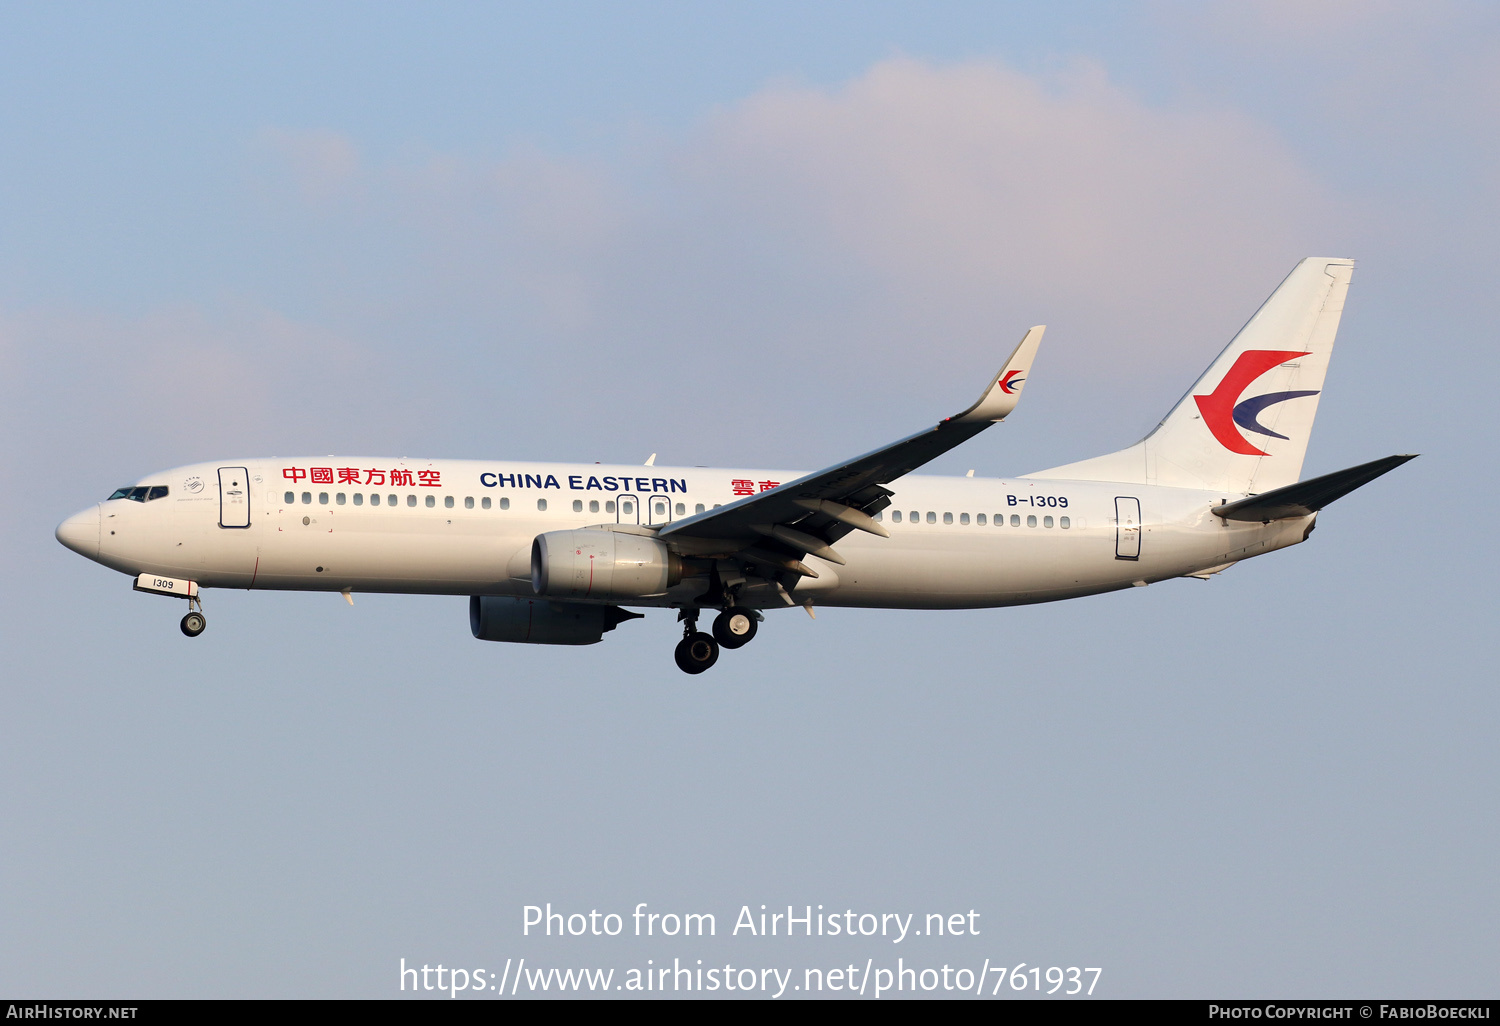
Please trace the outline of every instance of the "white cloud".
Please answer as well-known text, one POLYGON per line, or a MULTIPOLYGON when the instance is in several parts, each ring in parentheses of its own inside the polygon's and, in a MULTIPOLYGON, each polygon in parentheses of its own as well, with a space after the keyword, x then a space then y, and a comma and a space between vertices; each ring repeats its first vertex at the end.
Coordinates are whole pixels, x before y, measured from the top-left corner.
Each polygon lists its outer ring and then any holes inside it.
POLYGON ((868 344, 886 350, 917 333, 963 341, 1014 335, 1032 321, 1060 317, 1099 334, 1072 343, 1109 363, 1119 338, 1170 350, 1173 329, 1191 334, 1227 311, 1232 321, 1310 249, 1333 244, 1318 227, 1332 220, 1329 199, 1272 132, 1231 111, 1152 107, 1110 82, 1099 66, 1082 63, 1047 81, 986 61, 944 67, 900 57, 882 62, 839 89, 775 84, 714 115, 680 138, 655 138, 627 161, 582 160, 528 147, 489 164, 446 154, 403 167, 359 167, 354 143, 320 135, 283 138, 299 191, 326 204, 334 187, 361 199, 353 216, 365 226, 384 221, 416 258, 402 286, 485 316, 530 317, 529 328, 572 338, 603 331, 661 341, 691 329, 697 344, 714 346, 704 323, 752 316, 772 350, 776 339, 832 330, 830 304, 863 307, 850 327, 885 326, 868 344), (769 311, 762 295, 746 295, 794 267, 801 280, 769 311), (821 278, 828 302, 815 296, 821 278))
POLYGON ((230 451, 300 437, 371 450, 467 425, 462 452, 491 451, 498 433, 525 424, 552 424, 550 436, 516 435, 517 457, 619 458, 681 436, 684 412, 694 419, 681 459, 816 459, 872 442, 867 425, 845 438, 849 404, 881 403, 902 431, 960 401, 1030 323, 1053 326, 1038 381, 1077 394, 1050 407, 1058 419, 1157 366, 1168 381, 1145 409, 1111 412, 1112 433, 1156 416, 1298 258, 1329 246, 1317 226, 1331 220, 1323 192, 1271 132, 1234 112, 1148 105, 1087 63, 1045 80, 988 61, 943 66, 904 58, 883 61, 838 89, 775 83, 680 134, 643 137, 622 153, 583 158, 525 146, 489 161, 451 152, 372 160, 357 141, 331 132, 265 132, 260 139, 259 191, 280 294, 228 306, 207 301, 120 321, 31 311, 21 318, 27 346, 58 332, 80 340, 66 353, 104 353, 106 407, 140 418, 132 404, 163 394, 186 406, 248 390, 262 405, 246 420, 221 403, 214 420, 230 451), (808 428, 820 431, 818 451, 809 453, 808 428))
POLYGON ((954 325, 953 307, 989 312, 996 296, 1027 301, 1042 316, 1085 299, 1114 315, 1191 299, 1185 289, 1232 295, 1249 274, 1251 291, 1267 283, 1266 268, 1288 269, 1312 236, 1322 198, 1318 187, 1271 132, 1230 112, 1152 108, 1109 82, 1101 69, 1084 63, 1049 83, 990 62, 938 67, 908 58, 885 61, 840 90, 782 86, 766 90, 714 119, 695 143, 693 168, 724 200, 817 246, 867 264, 918 316, 954 325))

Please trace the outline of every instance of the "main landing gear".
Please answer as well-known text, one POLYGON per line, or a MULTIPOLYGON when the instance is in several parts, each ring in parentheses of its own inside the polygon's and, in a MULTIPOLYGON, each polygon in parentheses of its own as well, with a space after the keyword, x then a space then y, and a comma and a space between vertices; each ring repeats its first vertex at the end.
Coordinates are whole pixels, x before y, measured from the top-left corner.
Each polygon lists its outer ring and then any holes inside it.
POLYGON ((678 618, 684 622, 684 636, 674 650, 674 658, 680 669, 689 674, 701 673, 713 666, 719 657, 720 649, 736 649, 746 644, 755 636, 760 615, 752 610, 738 606, 725 609, 714 620, 711 634, 697 629, 698 608, 689 608, 681 611, 678 618))
POLYGON ((675 648, 674 655, 675 660, 680 669, 689 674, 701 673, 713 666, 719 655, 720 647, 711 634, 699 631, 688 631, 675 648))
POLYGON ((182 619, 180 625, 183 634, 191 638, 199 636, 206 628, 206 618, 202 611, 201 602, 195 598, 189 598, 190 610, 182 619))
POLYGON ((724 649, 736 649, 743 646, 753 639, 757 630, 757 621, 755 613, 742 607, 732 607, 720 613, 715 619, 712 625, 713 636, 724 649))

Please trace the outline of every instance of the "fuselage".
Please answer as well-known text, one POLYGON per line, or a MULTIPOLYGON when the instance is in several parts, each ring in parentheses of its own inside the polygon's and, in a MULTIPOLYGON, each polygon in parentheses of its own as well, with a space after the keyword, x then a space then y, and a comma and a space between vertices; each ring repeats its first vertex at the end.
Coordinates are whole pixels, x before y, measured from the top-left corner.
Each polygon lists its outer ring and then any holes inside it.
MULTIPOLYGON (((532 596, 531 549, 537 534, 606 525, 660 526, 797 479, 802 471, 478 461, 323 457, 319 458, 230 460, 183 467, 152 475, 63 523, 57 535, 67 546, 118 571, 189 580, 204 588, 532 596)), ((1115 590, 1206 571, 1302 541, 1312 529, 1313 516, 1261 524, 1222 520, 1210 510, 1237 494, 1109 482, 908 475, 891 483, 892 504, 878 516, 888 539, 857 531, 838 543, 845 566, 807 556, 818 577, 804 577, 791 592, 798 604, 902 608, 975 608, 1042 602, 1115 590)), ((705 590, 703 580, 688 577, 665 594, 622 603, 641 607, 688 605, 705 590)), ((786 598, 767 587, 744 592, 743 605, 786 606, 786 598)))

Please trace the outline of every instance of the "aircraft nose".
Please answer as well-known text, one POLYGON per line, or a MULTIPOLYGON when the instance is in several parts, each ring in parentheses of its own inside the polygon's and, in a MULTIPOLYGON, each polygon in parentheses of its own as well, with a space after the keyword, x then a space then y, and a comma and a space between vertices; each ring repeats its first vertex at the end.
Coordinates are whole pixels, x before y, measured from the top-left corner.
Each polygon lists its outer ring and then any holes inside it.
POLYGON ((58 541, 66 547, 82 555, 92 559, 98 556, 100 545, 101 519, 99 507, 96 505, 65 520, 58 526, 55 533, 58 541))

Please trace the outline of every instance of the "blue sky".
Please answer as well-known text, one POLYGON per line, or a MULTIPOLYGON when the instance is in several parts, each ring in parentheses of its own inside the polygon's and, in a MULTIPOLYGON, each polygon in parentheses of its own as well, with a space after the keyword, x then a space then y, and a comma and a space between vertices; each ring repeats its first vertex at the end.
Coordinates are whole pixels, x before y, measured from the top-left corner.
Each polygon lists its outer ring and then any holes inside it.
POLYGON ((518 936, 520 905, 542 901, 612 909, 642 901, 732 913, 744 902, 986 910, 996 945, 950 943, 940 957, 1104 964, 1111 996, 1488 994, 1494 987, 1496 769, 1491 538, 1493 407, 1500 30, 1493 7, 1475 4, 1250 4, 262 5, 0 6, 0 421, 15 501, 0 508, 7 564, 0 762, 0 987, 13 994, 388 996, 399 957, 485 965, 515 954, 599 964, 673 955, 667 946, 540 948, 518 936), (961 407, 1030 323, 1051 325, 1026 406, 1006 425, 943 459, 938 471, 1019 474, 1129 444, 1154 423, 1298 259, 1315 253, 1360 260, 1307 465, 1313 474, 1408 450, 1424 457, 1329 510, 1313 542, 1222 575, 1055 606, 952 614, 849 611, 770 619, 754 645, 692 682, 670 666, 671 622, 651 616, 578 653, 475 643, 460 600, 211 594, 207 635, 182 639, 174 609, 55 545, 56 522, 142 473, 192 461, 254 454, 351 453, 810 467, 870 448, 961 407))

